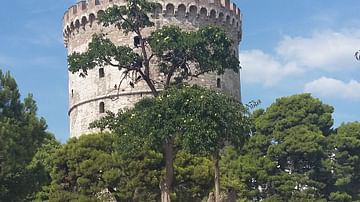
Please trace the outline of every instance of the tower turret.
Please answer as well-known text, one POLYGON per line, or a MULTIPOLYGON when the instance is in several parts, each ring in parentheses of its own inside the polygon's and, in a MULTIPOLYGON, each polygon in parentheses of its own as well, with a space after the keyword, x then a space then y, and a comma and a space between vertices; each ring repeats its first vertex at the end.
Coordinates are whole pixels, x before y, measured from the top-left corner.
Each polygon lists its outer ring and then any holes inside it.
MULTIPOLYGON (((70 127, 70 136, 75 137, 85 133, 94 132, 88 128, 90 123, 104 115, 104 112, 109 110, 115 112, 120 108, 130 107, 144 96, 149 95, 151 92, 145 82, 140 82, 133 86, 128 82, 123 82, 119 84, 122 72, 115 68, 107 68, 99 67, 88 72, 88 76, 84 78, 76 74, 69 73, 69 105, 70 127)), ((155 27, 147 28, 143 31, 145 35, 149 35, 153 31, 167 25, 175 25, 186 30, 195 30, 202 26, 211 25, 215 25, 222 26, 234 42, 233 46, 234 54, 238 55, 242 32, 241 27, 242 22, 240 10, 236 5, 228 0, 150 0, 159 4, 157 9, 151 16, 152 21, 155 23, 155 27)), ((63 28, 64 42, 69 54, 76 52, 85 52, 93 34, 100 33, 106 33, 108 38, 114 43, 118 45, 128 45, 132 47, 136 45, 136 36, 126 35, 114 27, 104 27, 96 22, 98 14, 105 11, 108 8, 114 5, 123 5, 127 2, 124 0, 88 0, 84 1, 79 1, 65 12, 63 19, 63 28)), ((239 99, 240 99, 240 79, 239 74, 231 70, 220 76, 212 73, 201 76, 191 82, 199 85, 224 91, 239 99)), ((162 77, 160 75, 157 77, 161 84, 162 77)))

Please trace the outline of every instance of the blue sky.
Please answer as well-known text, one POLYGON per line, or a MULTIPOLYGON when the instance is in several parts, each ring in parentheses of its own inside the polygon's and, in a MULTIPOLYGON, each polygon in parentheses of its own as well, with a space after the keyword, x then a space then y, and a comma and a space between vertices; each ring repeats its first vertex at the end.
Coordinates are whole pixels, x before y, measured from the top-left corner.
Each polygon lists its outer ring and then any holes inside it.
MULTIPOLYGON (((342 122, 360 120, 360 62, 355 61, 353 53, 360 48, 360 18, 358 14, 360 10, 360 1, 354 0, 235 0, 243 12, 243 37, 240 56, 243 68, 242 75, 242 93, 244 102, 258 99, 262 101, 261 107, 265 108, 279 97, 305 92, 309 92, 323 101, 335 107, 334 119, 337 126, 342 122)), ((67 140, 69 131, 67 111, 68 107, 66 51, 63 45, 61 21, 64 11, 76 0, 14 0, 2 2, 0 9, 0 69, 10 71, 17 81, 22 95, 32 92, 39 106, 39 115, 45 117, 49 126, 49 130, 55 134, 57 138, 63 142, 67 140)))

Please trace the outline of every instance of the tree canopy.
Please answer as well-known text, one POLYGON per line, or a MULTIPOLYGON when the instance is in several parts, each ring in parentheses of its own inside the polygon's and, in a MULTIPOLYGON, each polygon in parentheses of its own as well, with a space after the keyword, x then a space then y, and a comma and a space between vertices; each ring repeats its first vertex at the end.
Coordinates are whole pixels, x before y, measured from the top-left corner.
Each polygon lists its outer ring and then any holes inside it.
POLYGON ((54 166, 51 173, 52 181, 48 198, 51 201, 92 201, 105 200, 128 201, 157 201, 159 194, 154 190, 158 190, 158 178, 160 174, 162 162, 159 154, 145 149, 132 154, 122 154, 117 151, 114 143, 116 138, 113 134, 104 133, 102 134, 94 134, 80 137, 79 139, 72 139, 53 155, 53 162, 54 166))
MULTIPOLYGON (((218 162, 220 159, 220 152, 227 144, 231 144, 241 147, 248 135, 250 126, 247 109, 241 105, 238 101, 233 98, 214 91, 196 86, 185 86, 171 88, 161 93, 158 97, 152 98, 146 98, 137 103, 134 108, 116 115, 112 113, 95 123, 93 125, 103 129, 108 128, 118 134, 124 136, 123 144, 128 145, 147 145, 153 149, 164 153, 166 163, 167 172, 173 173, 173 166, 174 153, 173 148, 177 145, 193 153, 213 157, 215 169, 219 169, 218 162)), ((172 174, 163 178, 168 184, 172 185, 172 174)), ((220 175, 220 172, 215 171, 216 175, 220 175)))
POLYGON ((336 192, 332 193, 333 200, 340 199, 343 201, 356 201, 360 200, 360 136, 360 122, 353 122, 351 123, 343 124, 338 128, 336 133, 331 136, 329 141, 331 146, 332 160, 330 162, 333 172, 335 180, 335 188, 336 192))
POLYGON ((333 121, 331 115, 334 108, 307 94, 301 94, 288 97, 279 98, 269 107, 265 110, 259 110, 254 112, 252 118, 254 127, 253 129, 254 133, 246 144, 244 149, 238 157, 233 155, 232 153, 226 154, 226 159, 235 161, 223 165, 230 173, 229 175, 233 177, 237 175, 239 180, 235 181, 239 197, 257 201, 264 200, 275 201, 314 201, 325 200, 331 191, 331 170, 328 169, 326 160, 329 159, 326 140, 332 131, 332 127, 333 121))
POLYGON ((0 70, 0 201, 23 201, 33 193, 41 189, 41 185, 48 180, 37 176, 43 174, 41 170, 37 169, 32 166, 32 160, 37 152, 42 146, 50 141, 54 141, 53 136, 46 131, 47 126, 45 120, 37 117, 37 106, 30 93, 22 102, 20 99, 20 94, 15 80, 8 72, 4 74, 0 70))

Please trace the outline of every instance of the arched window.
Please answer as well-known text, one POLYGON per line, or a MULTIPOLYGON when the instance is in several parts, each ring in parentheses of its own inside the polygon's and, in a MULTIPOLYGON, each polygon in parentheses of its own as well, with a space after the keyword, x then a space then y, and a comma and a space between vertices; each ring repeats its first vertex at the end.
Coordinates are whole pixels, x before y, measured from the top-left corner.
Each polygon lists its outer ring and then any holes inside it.
POLYGON ((70 27, 73 32, 75 30, 75 26, 73 22, 71 22, 70 27))
POLYGON ((79 30, 80 26, 80 21, 78 20, 75 21, 75 26, 76 30, 79 30))
POLYGON ((99 78, 101 78, 105 77, 105 75, 104 68, 100 68, 99 71, 99 78))
POLYGON ((177 16, 182 17, 184 17, 186 14, 186 6, 184 4, 180 4, 178 7, 177 14, 177 16))
POLYGON ((105 106, 104 102, 100 102, 99 107, 99 113, 105 113, 105 106))
POLYGON ((158 19, 160 14, 162 13, 162 5, 158 3, 156 3, 156 6, 154 12, 152 16, 153 18, 158 19))
POLYGON ((81 24, 84 29, 85 29, 86 23, 87 23, 87 19, 86 16, 83 16, 81 20, 81 24))
POLYGON ((223 13, 219 13, 219 22, 223 22, 224 20, 224 14, 223 13))
POLYGON ((193 5, 191 6, 190 7, 189 11, 189 15, 192 19, 193 18, 197 16, 197 7, 193 5))
POLYGON ((166 16, 173 16, 174 15, 174 11, 175 9, 173 4, 168 4, 166 7, 166 13, 165 11, 166 16))
POLYGON ((101 10, 100 9, 97 13, 97 17, 100 18, 98 17, 105 14, 105 11, 101 10))
POLYGON ((92 12, 89 16, 89 21, 91 26, 95 20, 96 17, 95 16, 92 12))
POLYGON ((95 5, 100 5, 100 0, 95 0, 95 5))
POLYGON ((226 16, 226 23, 229 24, 230 24, 230 16, 226 16))
POLYGON ((71 30, 69 26, 67 26, 66 30, 68 35, 69 34, 71 33, 71 30))
POLYGON ((216 17, 216 11, 215 10, 211 10, 210 13, 210 17, 211 19, 215 19, 216 17))
POLYGON ((207 9, 203 7, 203 8, 200 9, 200 17, 204 18, 207 17, 207 9))

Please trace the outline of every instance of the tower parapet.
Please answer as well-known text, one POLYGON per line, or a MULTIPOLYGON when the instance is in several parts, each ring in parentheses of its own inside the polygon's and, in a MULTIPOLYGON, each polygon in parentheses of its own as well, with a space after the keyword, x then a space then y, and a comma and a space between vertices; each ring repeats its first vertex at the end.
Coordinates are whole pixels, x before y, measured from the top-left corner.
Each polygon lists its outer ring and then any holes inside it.
MULTIPOLYGON (((130 107, 144 96, 151 94, 145 82, 139 82, 135 87, 127 85, 125 80, 120 86, 119 82, 122 72, 115 68, 100 67, 89 71, 87 77, 83 78, 69 72, 69 105, 70 127, 70 136, 75 137, 85 133, 94 132, 88 128, 89 124, 104 115, 104 111, 111 111, 116 112, 119 108, 130 107)), ((158 4, 156 11, 151 16, 151 20, 155 23, 154 27, 143 29, 143 36, 148 36, 153 31, 163 26, 170 25, 175 25, 185 30, 195 30, 202 26, 211 25, 222 26, 233 41, 233 46, 234 54, 238 55, 242 32, 242 15, 239 8, 229 0, 149 0, 158 4)), ((100 33, 105 33, 115 44, 132 46, 133 42, 132 36, 126 35, 121 31, 114 27, 104 27, 97 23, 97 16, 108 8, 114 5, 122 5, 126 4, 126 0, 87 0, 78 2, 66 11, 63 18, 63 28, 64 42, 69 54, 76 52, 85 52, 93 34, 100 33)), ((229 70, 223 75, 207 74, 195 79, 191 82, 199 85, 224 91, 240 99, 240 81, 239 74, 229 70)), ((158 83, 161 83, 162 77, 157 75, 153 78, 158 78, 158 83)))
MULTIPOLYGON (((230 33, 238 35, 239 39, 237 40, 241 40, 241 22, 242 22, 240 9, 236 5, 229 0, 200 0, 196 1, 186 0, 185 1, 171 0, 166 1, 152 0, 153 2, 157 2, 159 6, 157 12, 152 15, 153 18, 159 18, 159 15, 162 15, 162 18, 173 17, 185 17, 195 21, 194 23, 201 23, 201 21, 210 21, 224 27, 230 33)), ((114 5, 123 5, 127 2, 123 0, 86 0, 78 2, 72 6, 64 13, 63 22, 63 26, 64 28, 63 33, 65 41, 65 45, 67 45, 69 36, 78 32, 78 30, 94 23, 99 13, 103 12, 108 8, 114 5)))

